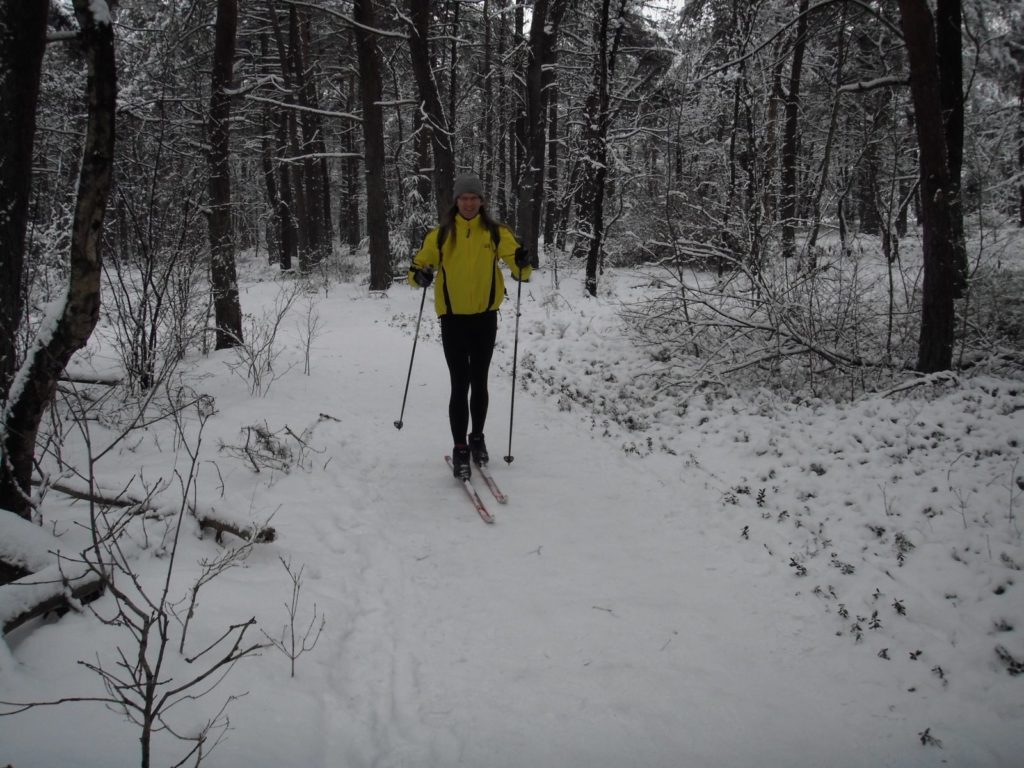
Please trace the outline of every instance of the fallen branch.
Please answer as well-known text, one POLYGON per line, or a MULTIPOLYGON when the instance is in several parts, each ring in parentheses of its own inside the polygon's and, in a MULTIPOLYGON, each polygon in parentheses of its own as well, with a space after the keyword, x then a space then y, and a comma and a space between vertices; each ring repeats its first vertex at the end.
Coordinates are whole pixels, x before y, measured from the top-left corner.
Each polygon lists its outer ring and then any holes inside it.
POLYGON ((122 384, 122 378, 110 376, 78 374, 65 374, 60 379, 61 382, 65 382, 83 384, 89 384, 109 386, 116 386, 122 384))
MULTIPOLYGON (((259 543, 273 542, 276 538, 276 530, 270 526, 233 521, 209 514, 201 514, 189 504, 189 511, 202 527, 214 530, 219 541, 225 532, 244 540, 259 543)), ((87 488, 81 488, 62 482, 50 483, 50 488, 67 496, 101 505, 122 508, 138 507, 133 514, 160 514, 158 509, 141 500, 135 499, 125 494, 114 496, 107 496, 87 488)))
POLYGON ((879 393, 875 396, 886 398, 891 396, 917 387, 936 384, 949 384, 954 385, 959 382, 959 377, 953 371, 941 371, 931 374, 923 375, 917 378, 905 381, 885 391, 879 393))

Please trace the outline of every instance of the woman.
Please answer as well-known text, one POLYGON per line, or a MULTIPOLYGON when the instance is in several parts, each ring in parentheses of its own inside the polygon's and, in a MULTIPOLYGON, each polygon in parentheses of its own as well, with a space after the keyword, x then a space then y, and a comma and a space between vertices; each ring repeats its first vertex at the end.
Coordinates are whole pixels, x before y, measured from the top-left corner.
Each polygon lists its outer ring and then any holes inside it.
POLYGON ((469 480, 471 458, 477 465, 485 465, 489 459, 483 432, 489 403, 487 379, 497 331, 497 311, 505 295, 503 275, 497 261, 505 261, 514 279, 528 281, 531 271, 528 254, 518 243, 509 229, 491 219, 486 210, 482 182, 475 174, 465 174, 455 179, 453 191, 453 205, 443 217, 439 226, 428 233, 409 270, 409 283, 425 289, 434 281, 435 308, 440 319, 442 344, 451 379, 449 418, 454 445, 452 455, 455 477, 469 480))

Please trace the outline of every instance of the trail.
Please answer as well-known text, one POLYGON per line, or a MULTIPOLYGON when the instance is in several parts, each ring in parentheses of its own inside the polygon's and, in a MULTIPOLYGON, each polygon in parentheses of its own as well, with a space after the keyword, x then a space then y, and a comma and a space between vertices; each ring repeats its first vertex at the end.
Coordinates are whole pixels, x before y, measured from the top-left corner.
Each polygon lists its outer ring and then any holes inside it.
MULTIPOLYGON (((217 640, 228 624, 253 618, 270 637, 286 637, 293 627, 301 648, 292 679, 289 658, 271 648, 236 665, 212 693, 181 705, 174 725, 193 734, 228 701, 231 730, 204 764, 214 768, 292 764, 320 768, 645 768, 783 766, 790 768, 967 765, 997 768, 1020 752, 1019 680, 994 667, 989 630, 994 619, 1014 625, 1023 608, 1009 568, 965 570, 985 560, 984 546, 951 559, 944 538, 911 554, 906 570, 875 541, 868 484, 891 482, 895 458, 873 448, 821 459, 831 441, 895 431, 905 443, 915 422, 889 403, 876 430, 841 428, 835 414, 801 413, 799 423, 756 415, 757 405, 702 403, 657 422, 659 447, 642 459, 581 405, 558 390, 559 365, 576 365, 568 383, 607 400, 629 382, 596 363, 603 349, 624 351, 611 312, 580 313, 561 301, 554 316, 536 320, 549 304, 530 302, 532 342, 545 332, 546 352, 534 360, 551 378, 517 392, 511 465, 506 463, 513 321, 506 311, 500 322, 487 431, 494 475, 511 500, 490 504, 498 521, 484 525, 446 469, 448 377, 433 318, 424 318, 402 430, 396 430, 420 296, 399 286, 384 297, 341 283, 313 307, 322 332, 310 341, 310 373, 304 375, 302 334, 283 343, 270 390, 253 396, 227 350, 195 362, 195 383, 217 406, 206 427, 197 485, 202 503, 228 516, 272 524, 279 536, 203 589, 189 643, 198 649, 217 640), (293 452, 287 462, 259 469, 242 450, 255 424, 264 427, 293 452), (860 643, 837 632, 839 600, 849 600, 851 617, 882 607, 887 625, 860 643), (743 504, 723 501, 741 484, 771 476, 769 508, 761 509, 749 487, 743 504), (812 541, 820 556, 806 561, 813 577, 798 579, 786 559, 812 541), (297 617, 291 628, 286 610, 294 591, 281 562, 302 577, 297 617), (949 592, 957 591, 971 623, 951 621, 949 592), (857 565, 855 576, 842 576, 832 562, 836 549, 857 565), (935 571, 946 586, 933 595, 922 588, 935 571), (843 597, 825 601, 813 590, 833 585, 843 597), (933 728, 943 747, 922 744, 921 734, 933 728), (908 618, 895 618, 895 598, 906 600, 908 618), (702 416, 723 417, 701 431, 702 416)), ((25 768, 96 768, 137 762, 138 732, 130 723, 98 706, 41 708, 0 722, 0 763, 25 768), (102 749, 83 748, 101 727, 106 737, 102 749)), ((98 693, 99 683, 76 660, 126 647, 125 634, 84 612, 41 623, 11 645, 2 690, 14 700, 98 693)), ((147 477, 165 476, 175 457, 167 433, 125 447, 103 477, 113 487, 145 468, 147 477)), ((176 561, 174 596, 186 595, 202 559, 219 557, 224 548, 194 527, 176 561)), ((978 455, 1007 440, 994 417, 953 432, 990 434, 946 454, 946 466, 971 446, 978 455)), ((924 517, 906 502, 906 517, 880 520, 887 528, 959 524, 958 519, 924 517)), ((273 307, 276 282, 247 284, 247 305, 273 307)), ((931 498, 945 476, 899 487, 905 500, 931 498)), ((166 558, 140 557, 141 579, 162 585, 166 558)), ((915 480, 935 459, 923 454, 899 470, 915 480)), ((987 477, 1005 477, 997 461, 987 474, 961 478, 976 494, 987 477)), ((182 744, 161 733, 156 740, 164 765, 182 744)), ((966 392, 967 406, 996 399, 995 394, 966 392)), ((1015 396, 987 408, 1018 411, 1015 396)), ((146 522, 149 540, 156 540, 160 525, 146 522)), ((181 662, 175 680, 196 673, 181 662)))
MULTIPOLYGON (((285 549, 319 566, 316 598, 330 618, 330 630, 316 656, 331 681, 317 729, 323 765, 368 766, 648 766, 823 765, 843 753, 863 756, 844 765, 886 765, 893 735, 845 712, 842 688, 857 685, 856 660, 844 669, 833 663, 827 632, 803 600, 788 600, 781 574, 764 560, 738 561, 734 535, 716 522, 718 490, 701 471, 673 457, 638 459, 602 442, 578 417, 526 396, 517 398, 513 464, 505 465, 509 382, 495 361, 488 432, 494 474, 511 499, 502 507, 480 486, 498 521, 484 526, 445 469, 447 374, 430 318, 424 319, 402 431, 394 428, 408 361, 379 354, 403 346, 394 336, 410 333, 385 317, 415 317, 418 293, 396 291, 381 300, 338 298, 352 307, 319 343, 326 350, 315 362, 316 375, 347 382, 336 403, 317 406, 340 419, 317 429, 322 470, 283 479, 302 502, 276 516, 285 549)), ((512 333, 507 317, 500 333, 512 333)))

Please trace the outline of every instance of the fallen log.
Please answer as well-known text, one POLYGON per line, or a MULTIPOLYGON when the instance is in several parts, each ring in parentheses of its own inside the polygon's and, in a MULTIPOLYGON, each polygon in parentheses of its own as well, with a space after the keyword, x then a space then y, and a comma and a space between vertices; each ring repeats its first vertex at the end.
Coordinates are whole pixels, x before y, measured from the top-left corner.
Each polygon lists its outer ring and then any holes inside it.
POLYGON ((56 563, 43 570, 0 587, 0 624, 5 635, 32 619, 54 611, 62 613, 74 609, 77 602, 86 603, 96 599, 102 594, 105 584, 102 576, 84 564, 64 562, 56 563))
POLYGON ((0 586, 0 626, 4 635, 34 618, 53 611, 63 612, 72 609, 76 602, 89 602, 101 595, 104 587, 103 576, 76 555, 69 557, 61 552, 66 549, 61 540, 33 523, 13 514, 1 514, 0 519, 0 558, 6 571, 16 577, 0 586))

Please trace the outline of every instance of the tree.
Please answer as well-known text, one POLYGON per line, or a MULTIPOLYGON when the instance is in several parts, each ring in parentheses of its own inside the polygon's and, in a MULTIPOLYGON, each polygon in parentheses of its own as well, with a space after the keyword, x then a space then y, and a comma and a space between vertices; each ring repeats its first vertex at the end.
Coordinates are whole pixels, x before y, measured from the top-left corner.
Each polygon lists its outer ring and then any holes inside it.
MULTIPOLYGON (((64 301, 57 304, 51 320, 42 324, 18 373, 18 386, 8 391, 0 429, 4 458, 0 468, 0 506, 26 518, 30 516, 30 484, 36 437, 43 414, 53 397, 59 376, 74 353, 85 345, 99 318, 101 265, 100 242, 111 184, 116 103, 116 74, 112 24, 106 4, 97 0, 74 0, 74 7, 80 28, 79 38, 88 70, 87 94, 88 114, 71 236, 69 260, 69 278, 64 301)), ((38 83, 27 87, 38 88, 38 83)))
POLYGON ((433 187, 437 212, 439 216, 451 206, 455 164, 449 122, 445 116, 432 66, 429 43, 430 35, 431 3, 427 0, 411 0, 412 30, 408 38, 413 72, 419 94, 418 108, 421 130, 426 132, 433 155, 433 187))
POLYGON ((587 98, 586 115, 587 124, 584 129, 585 155, 583 162, 583 179, 579 194, 580 229, 573 256, 586 254, 585 290, 593 297, 597 294, 598 271, 604 242, 604 195, 608 176, 607 157, 608 151, 607 142, 610 112, 610 86, 614 75, 615 63, 622 32, 627 0, 620 0, 612 41, 609 45, 609 29, 613 26, 610 17, 610 0, 603 0, 599 14, 595 21, 596 65, 591 91, 587 98))
POLYGON ((49 4, 47 0, 31 0, 27 2, 3 2, 0 6, 0 103, 4 112, 0 117, 0 197, 6 209, 0 220, 0 393, 7 397, 18 361, 17 330, 21 322, 24 303, 22 283, 29 200, 31 191, 33 149, 36 127, 36 114, 49 4))
POLYGON ((307 215, 311 256, 314 263, 318 263, 329 255, 332 235, 330 194, 323 121, 320 112, 319 85, 317 76, 319 68, 318 60, 314 55, 311 26, 308 12, 293 5, 291 9, 291 47, 295 61, 294 69, 297 74, 298 100, 303 109, 300 115, 303 157, 307 190, 306 197, 308 206, 307 215))
POLYGON ((961 0, 938 0, 936 10, 936 48, 939 90, 949 174, 950 211, 954 253, 954 296, 960 298, 966 289, 968 278, 968 267, 964 236, 961 180, 963 160, 964 124, 963 68, 962 55, 962 19, 961 0))
POLYGON ((544 175, 546 155, 546 124, 548 93, 545 88, 553 83, 552 69, 557 33, 567 6, 566 0, 538 0, 534 4, 529 43, 529 57, 525 89, 526 123, 524 157, 517 204, 517 218, 520 240, 536 258, 539 236, 541 203, 544 197, 544 175))
POLYGON ((235 243, 232 220, 230 166, 230 134, 229 127, 231 108, 229 90, 233 76, 233 64, 238 16, 238 0, 218 0, 215 27, 215 43, 208 127, 210 177, 209 182, 210 210, 208 221, 210 234, 211 258, 211 283, 216 331, 216 349, 230 348, 242 344, 242 324, 234 253, 235 243))
MULTIPOLYGON (((278 124, 277 145, 278 156, 281 161, 281 183, 280 194, 289 218, 287 225, 295 237, 295 246, 300 271, 304 273, 310 268, 311 242, 308 220, 309 202, 307 198, 306 164, 299 160, 301 156, 297 107, 299 89, 296 84, 295 62, 283 33, 277 11, 277 0, 269 0, 271 23, 280 61, 286 106, 278 124)), ((289 29, 294 32, 295 27, 289 22, 289 29)), ((290 8, 289 15, 290 20, 294 17, 290 8)))
POLYGON ((808 0, 800 0, 797 11, 798 15, 791 67, 789 86, 785 104, 785 122, 782 155, 782 195, 781 204, 783 256, 791 259, 796 255, 795 234, 795 224, 797 217, 798 203, 797 167, 799 144, 800 88, 808 24, 807 20, 808 0))
POLYGON ((899 0, 901 23, 910 64, 910 79, 919 152, 924 262, 921 326, 916 368, 924 373, 946 370, 951 366, 954 337, 954 301, 957 265, 956 230, 953 219, 953 199, 956 193, 951 180, 939 81, 939 68, 934 17, 926 0, 899 0))
POLYGON ((381 103, 383 87, 382 83, 380 54, 372 31, 376 24, 373 0, 353 0, 354 31, 359 57, 359 70, 362 101, 363 120, 367 231, 369 240, 371 274, 369 287, 373 290, 386 290, 391 284, 393 278, 390 260, 390 250, 387 215, 386 162, 383 119, 381 103))

